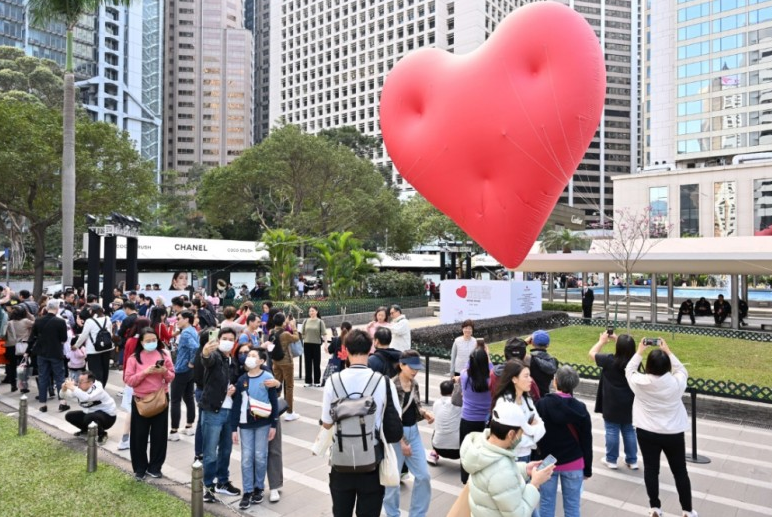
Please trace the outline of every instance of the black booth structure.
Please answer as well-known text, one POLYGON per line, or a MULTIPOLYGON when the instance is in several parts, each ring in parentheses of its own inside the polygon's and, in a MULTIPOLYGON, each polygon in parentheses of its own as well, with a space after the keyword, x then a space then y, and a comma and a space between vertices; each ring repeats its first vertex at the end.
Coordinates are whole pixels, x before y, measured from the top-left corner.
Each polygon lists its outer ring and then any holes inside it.
POLYGON ((88 235, 88 271, 87 294, 101 295, 103 308, 109 310, 112 300, 112 290, 116 283, 117 251, 117 237, 125 237, 127 241, 126 268, 126 285, 132 288, 138 282, 138 238, 142 221, 137 218, 114 212, 104 219, 105 225, 97 226, 97 218, 89 214, 85 217, 89 226, 88 235), (103 293, 99 293, 100 263, 103 259, 103 293), (100 257, 100 238, 104 238, 104 248, 103 257, 100 257))

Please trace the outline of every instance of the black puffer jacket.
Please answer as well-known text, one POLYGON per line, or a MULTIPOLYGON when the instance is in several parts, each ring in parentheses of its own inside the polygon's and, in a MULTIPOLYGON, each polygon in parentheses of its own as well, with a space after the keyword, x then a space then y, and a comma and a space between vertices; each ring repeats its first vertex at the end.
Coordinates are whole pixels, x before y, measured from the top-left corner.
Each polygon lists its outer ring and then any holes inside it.
POLYGON ((540 395, 544 396, 550 392, 550 386, 558 367, 558 363, 556 359, 549 354, 546 350, 533 348, 531 352, 530 371, 532 377, 539 389, 540 395))
POLYGON ((232 359, 218 350, 213 352, 207 358, 201 354, 201 363, 204 369, 203 385, 203 389, 200 407, 203 411, 219 412, 226 397, 231 375, 230 374, 231 369, 230 366, 232 359))

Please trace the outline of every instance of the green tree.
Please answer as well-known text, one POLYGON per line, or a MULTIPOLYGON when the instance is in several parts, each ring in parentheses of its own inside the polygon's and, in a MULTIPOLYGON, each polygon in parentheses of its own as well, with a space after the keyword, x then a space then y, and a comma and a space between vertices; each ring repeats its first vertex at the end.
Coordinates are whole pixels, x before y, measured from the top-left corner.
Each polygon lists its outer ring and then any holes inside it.
POLYGON ((300 237, 293 232, 285 229, 266 230, 262 236, 262 242, 268 251, 270 258, 270 291, 273 299, 281 300, 292 296, 293 280, 298 271, 299 261, 297 254, 300 243, 300 237))
MULTIPOLYGON (((186 173, 181 174, 174 170, 166 170, 162 174, 163 195, 159 197, 159 202, 153 214, 153 220, 150 229, 154 234, 169 237, 193 237, 207 239, 219 239, 223 237, 216 228, 205 220, 203 213, 197 206, 196 199, 196 192, 200 185, 202 176, 207 169, 201 165, 194 165, 186 173)), ((256 240, 256 236, 252 236, 250 240, 256 240)))
POLYGON ((319 240, 313 244, 315 251, 314 256, 318 266, 324 268, 324 288, 331 298, 342 298, 353 295, 357 288, 361 289, 366 276, 376 270, 371 262, 379 257, 376 253, 363 249, 361 241, 353 237, 353 232, 332 232, 328 237, 319 240))
POLYGON ((341 127, 323 129, 318 134, 319 136, 327 139, 335 144, 342 145, 351 149, 359 157, 365 159, 372 159, 374 151, 382 144, 378 138, 362 134, 355 126, 343 126, 341 127))
MULTIPOLYGON (((3 187, 0 191, 0 209, 27 219, 34 242, 35 295, 41 294, 46 250, 45 235, 47 229, 62 220, 61 172, 62 168, 62 112, 45 105, 29 94, 24 100, 13 94, 0 95, 0 133, 2 140, 0 147, 0 175, 3 179, 3 187)), ((142 160, 126 133, 109 124, 91 122, 86 116, 77 120, 76 156, 78 161, 76 189, 77 193, 75 208, 81 222, 86 213, 105 215, 112 211, 128 212, 144 219, 148 218, 150 205, 157 195, 151 163, 142 160)), ((72 226, 73 234, 77 227, 85 231, 85 222, 72 226)))
POLYGON ((570 253, 575 249, 580 249, 587 244, 587 240, 585 236, 578 232, 574 232, 568 229, 553 229, 545 232, 543 242, 544 246, 550 251, 562 250, 562 253, 570 253))
POLYGON ((397 247, 407 250, 417 245, 436 241, 453 242, 468 242, 473 241, 457 224, 431 204, 422 196, 416 194, 401 205, 400 218, 397 235, 391 236, 394 232, 390 232, 389 241, 394 242, 397 247))
POLYGON ((285 125, 275 129, 267 139, 247 150, 236 160, 227 166, 210 170, 204 175, 197 199, 208 221, 219 229, 221 225, 234 224, 246 217, 258 222, 262 229, 285 228, 303 236, 322 237, 333 231, 353 231, 358 234, 367 235, 386 231, 381 223, 382 218, 398 210, 398 202, 393 192, 385 186, 382 178, 370 161, 358 157, 348 147, 331 142, 328 138, 306 134, 294 125, 285 125), (238 207, 234 210, 224 210, 223 200, 227 200, 228 207, 238 207))
MULTIPOLYGON (((63 141, 61 167, 61 177, 62 247, 62 281, 64 285, 71 285, 73 278, 74 239, 76 200, 76 137, 75 90, 73 66, 73 34, 76 24, 83 15, 95 12, 102 3, 102 0, 28 0, 32 24, 40 26, 56 21, 64 23, 66 28, 66 61, 64 73, 63 127, 63 141)), ((129 0, 117 0, 116 4, 129 5, 129 0)))

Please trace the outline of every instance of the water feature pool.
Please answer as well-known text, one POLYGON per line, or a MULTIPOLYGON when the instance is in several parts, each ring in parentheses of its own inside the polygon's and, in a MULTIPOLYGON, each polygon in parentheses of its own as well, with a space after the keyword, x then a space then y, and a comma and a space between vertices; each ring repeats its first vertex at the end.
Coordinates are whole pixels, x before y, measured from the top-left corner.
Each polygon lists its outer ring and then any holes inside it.
MULTIPOLYGON (((731 294, 729 288, 719 288, 697 287, 693 288, 685 287, 673 287, 673 294, 674 298, 690 298, 696 302, 700 297, 704 297, 712 302, 721 294, 728 300, 731 294)), ((772 290, 768 289, 749 289, 748 293, 749 301, 763 301, 772 302, 772 290)), ((642 298, 646 298, 650 297, 651 291, 651 286, 630 286, 630 293, 631 297, 642 298)), ((620 287, 612 286, 609 292, 610 295, 615 295, 624 296, 626 292, 625 286, 620 287)), ((667 299, 667 286, 657 286, 657 299, 667 299)), ((596 298, 603 296, 605 289, 603 286, 592 287, 596 298)), ((580 289, 569 289, 569 293, 580 293, 580 289)))

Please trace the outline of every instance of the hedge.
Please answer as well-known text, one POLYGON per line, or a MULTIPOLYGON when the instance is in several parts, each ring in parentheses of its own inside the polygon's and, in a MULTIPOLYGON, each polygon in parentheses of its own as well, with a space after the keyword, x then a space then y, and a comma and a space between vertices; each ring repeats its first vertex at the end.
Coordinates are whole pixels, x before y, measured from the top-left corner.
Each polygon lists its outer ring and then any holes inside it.
MULTIPOLYGON (((568 316, 565 312, 551 311, 541 311, 523 314, 478 320, 474 320, 474 337, 485 339, 486 343, 491 343, 531 333, 539 329, 551 329, 568 325, 568 316)), ((461 335, 461 327, 460 323, 444 324, 431 327, 424 327, 412 330, 411 337, 413 347, 424 353, 428 352, 432 355, 449 356, 454 339, 461 335)))
POLYGON ((553 311, 576 312, 582 312, 582 307, 580 303, 549 302, 542 302, 542 310, 547 311, 553 311))

